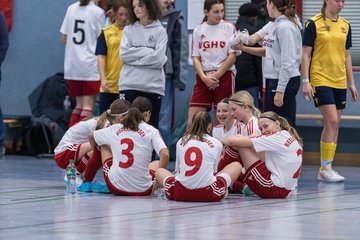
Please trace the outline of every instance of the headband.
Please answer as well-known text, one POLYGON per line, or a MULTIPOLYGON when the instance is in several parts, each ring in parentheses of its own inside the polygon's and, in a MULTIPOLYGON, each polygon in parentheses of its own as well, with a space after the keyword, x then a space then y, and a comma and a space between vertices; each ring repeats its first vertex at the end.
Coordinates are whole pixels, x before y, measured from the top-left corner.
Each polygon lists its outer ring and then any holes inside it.
POLYGON ((110 109, 109 109, 106 111, 109 116, 113 117, 120 116, 124 115, 128 113, 128 111, 127 111, 123 113, 116 114, 112 114, 110 109))

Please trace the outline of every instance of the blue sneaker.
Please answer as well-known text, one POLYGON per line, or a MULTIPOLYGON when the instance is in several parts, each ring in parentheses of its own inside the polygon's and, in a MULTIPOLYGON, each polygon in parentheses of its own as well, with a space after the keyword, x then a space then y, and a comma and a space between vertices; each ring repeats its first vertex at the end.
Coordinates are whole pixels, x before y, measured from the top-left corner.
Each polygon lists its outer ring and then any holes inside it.
POLYGON ((92 184, 92 191, 98 193, 110 193, 110 191, 107 186, 106 183, 102 182, 96 182, 92 184))
POLYGON ((250 189, 248 185, 245 185, 242 190, 242 192, 243 194, 248 196, 249 195, 253 195, 254 194, 251 189, 250 189))
POLYGON ((81 192, 90 192, 94 191, 92 189, 92 184, 93 186, 92 182, 84 182, 84 183, 78 186, 77 185, 77 190, 81 192))

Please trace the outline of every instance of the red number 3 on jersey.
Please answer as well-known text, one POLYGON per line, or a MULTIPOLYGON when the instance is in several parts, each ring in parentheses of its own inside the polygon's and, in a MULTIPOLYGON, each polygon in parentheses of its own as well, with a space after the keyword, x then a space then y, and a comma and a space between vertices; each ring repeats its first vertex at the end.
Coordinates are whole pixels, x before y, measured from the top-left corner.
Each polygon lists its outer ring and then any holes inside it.
POLYGON ((191 176, 197 173, 199 170, 201 166, 202 162, 202 157, 203 159, 202 153, 200 149, 196 147, 191 147, 185 152, 185 156, 184 157, 186 165, 187 165, 194 168, 190 170, 185 172, 185 176, 191 176), (194 160, 191 159, 191 155, 194 153, 195 157, 194 160))
POLYGON ((119 162, 119 167, 122 168, 128 168, 132 166, 134 162, 134 157, 132 153, 130 152, 132 151, 134 147, 134 143, 132 139, 128 138, 123 138, 125 139, 121 139, 120 143, 121 145, 126 144, 127 146, 127 148, 122 150, 122 155, 126 156, 127 157, 127 161, 125 162, 119 162))

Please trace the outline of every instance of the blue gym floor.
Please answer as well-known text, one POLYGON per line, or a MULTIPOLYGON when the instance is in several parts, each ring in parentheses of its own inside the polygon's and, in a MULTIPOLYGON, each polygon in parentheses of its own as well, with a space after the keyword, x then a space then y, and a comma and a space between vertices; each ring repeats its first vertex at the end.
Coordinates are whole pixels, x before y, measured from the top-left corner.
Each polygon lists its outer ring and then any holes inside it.
MULTIPOLYGON (((58 168, 52 159, 6 155, 0 162, 0 239, 35 239, 39 240, 74 239, 182 239, 186 240, 207 239, 345 239, 358 239, 360 231, 360 167, 334 167, 337 171, 346 177, 345 183, 332 184, 320 183, 316 180, 318 166, 304 166, 302 172, 297 192, 286 199, 261 199, 255 196, 244 196, 240 194, 230 195, 219 203, 189 203, 169 201, 164 198, 153 197, 121 197, 108 194, 86 193, 77 193, 73 195, 66 195, 63 181, 64 170, 58 168)), ((99 171, 97 179, 101 179, 102 175, 99 171)))

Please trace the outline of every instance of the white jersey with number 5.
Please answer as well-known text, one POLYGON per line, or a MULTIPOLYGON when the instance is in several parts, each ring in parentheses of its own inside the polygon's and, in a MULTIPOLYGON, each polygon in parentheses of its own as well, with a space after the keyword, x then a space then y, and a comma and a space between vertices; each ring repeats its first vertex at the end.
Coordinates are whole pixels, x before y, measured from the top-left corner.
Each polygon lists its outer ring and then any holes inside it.
POLYGON ((111 148, 113 156, 113 164, 108 172, 108 176, 112 184, 120 190, 128 192, 143 192, 149 189, 152 184, 152 178, 149 172, 149 164, 151 160, 153 148, 159 154, 160 150, 167 147, 166 146, 157 129, 143 122, 139 124, 139 129, 137 132, 124 128, 122 124, 115 124, 105 129, 102 129, 94 132, 94 136, 95 142, 99 145, 109 144, 111 148))
POLYGON ((185 143, 183 137, 177 142, 176 151, 176 165, 175 169, 177 173, 176 176, 176 180, 180 182, 183 186, 189 189, 195 189, 202 188, 208 186, 213 183, 217 179, 214 175, 217 167, 217 163, 221 155, 223 146, 220 141, 208 135, 204 135, 202 142, 196 136, 192 137, 189 141, 185 143))
POLYGON ((91 0, 87 6, 80 6, 78 1, 68 7, 68 8, 61 27, 60 32, 67 36, 65 51, 64 70, 64 78, 70 80, 94 80, 98 81, 99 77, 97 65, 97 57, 95 54, 95 50, 98 36, 103 28, 105 20, 105 14, 102 9, 94 4, 91 0))
POLYGON ((294 190, 297 186, 297 181, 300 173, 302 162, 303 153, 302 148, 295 138, 287 131, 283 130, 281 132, 277 132, 273 134, 260 136, 261 137, 251 138, 251 140, 256 152, 260 152, 265 151, 265 164, 267 168, 271 173, 271 179, 276 186, 285 188, 289 190, 294 190))

